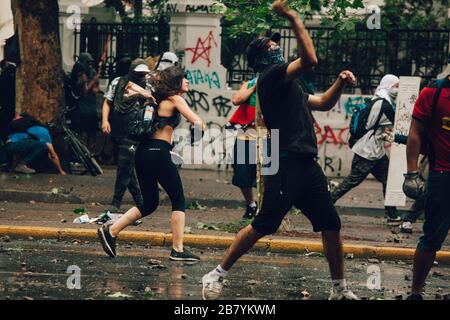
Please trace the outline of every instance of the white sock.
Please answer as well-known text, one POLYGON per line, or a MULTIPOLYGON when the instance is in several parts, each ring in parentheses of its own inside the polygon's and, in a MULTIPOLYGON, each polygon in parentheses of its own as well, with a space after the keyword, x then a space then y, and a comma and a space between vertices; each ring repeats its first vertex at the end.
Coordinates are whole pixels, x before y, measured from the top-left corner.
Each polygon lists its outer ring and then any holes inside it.
POLYGON ((229 272, 225 270, 219 265, 213 270, 213 274, 219 277, 223 277, 224 279, 228 273, 229 272))
POLYGON ((253 203, 249 204, 250 207, 255 208, 257 207, 256 202, 251 202, 253 203))
POLYGON ((340 292, 340 291, 347 290, 347 286, 346 279, 339 279, 337 280, 332 280, 333 286, 333 290, 340 292))

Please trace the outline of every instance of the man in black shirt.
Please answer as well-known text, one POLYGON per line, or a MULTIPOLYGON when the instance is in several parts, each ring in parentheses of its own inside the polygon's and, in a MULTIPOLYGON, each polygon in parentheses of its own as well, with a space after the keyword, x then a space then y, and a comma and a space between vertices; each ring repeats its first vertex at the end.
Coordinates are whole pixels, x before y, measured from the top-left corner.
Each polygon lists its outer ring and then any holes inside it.
POLYGON ((223 287, 223 279, 236 261, 251 248, 261 238, 277 231, 284 217, 293 206, 299 208, 311 222, 315 232, 322 232, 324 251, 327 258, 333 284, 329 300, 355 300, 359 299, 348 289, 344 275, 343 250, 340 235, 341 224, 328 190, 327 180, 322 170, 316 161, 318 151, 314 127, 314 121, 311 110, 328 111, 337 103, 344 87, 348 83, 353 85, 356 80, 351 71, 343 71, 331 88, 320 97, 304 94, 298 79, 318 63, 313 44, 306 29, 296 12, 286 7, 286 0, 276 0, 271 7, 276 13, 290 21, 297 39, 300 58, 290 63, 285 63, 279 46, 268 38, 259 38, 250 43, 247 53, 248 62, 259 74, 257 88, 263 117, 268 129, 273 132, 278 129, 280 162, 278 174, 263 177, 265 187, 261 211, 250 225, 240 231, 220 264, 212 271, 203 277, 203 289, 202 294, 204 299, 218 299, 223 287))

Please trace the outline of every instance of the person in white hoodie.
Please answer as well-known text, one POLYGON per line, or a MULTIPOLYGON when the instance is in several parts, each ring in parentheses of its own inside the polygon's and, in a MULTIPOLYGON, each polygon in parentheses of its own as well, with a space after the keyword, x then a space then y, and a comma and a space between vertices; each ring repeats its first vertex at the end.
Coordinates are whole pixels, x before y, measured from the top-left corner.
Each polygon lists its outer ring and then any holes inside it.
MULTIPOLYGON (((340 184, 331 188, 331 195, 334 203, 349 191, 357 186, 365 180, 370 173, 383 185, 383 193, 385 196, 389 163, 389 160, 386 154, 386 143, 389 135, 388 131, 392 128, 395 117, 395 110, 396 100, 398 92, 399 79, 396 75, 388 74, 383 77, 378 86, 372 99, 372 107, 366 125, 367 133, 363 136, 353 145, 352 150, 355 154, 352 162, 350 175, 345 178, 340 184)), ((388 223, 401 223, 401 219, 397 213, 396 207, 385 206, 388 223)))

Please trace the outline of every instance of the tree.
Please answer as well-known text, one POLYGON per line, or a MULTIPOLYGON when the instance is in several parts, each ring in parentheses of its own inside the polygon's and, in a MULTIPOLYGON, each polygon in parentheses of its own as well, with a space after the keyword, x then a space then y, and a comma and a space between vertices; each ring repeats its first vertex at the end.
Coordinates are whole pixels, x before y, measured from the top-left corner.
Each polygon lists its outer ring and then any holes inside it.
POLYGON ((162 18, 169 19, 164 9, 166 4, 169 0, 105 0, 105 3, 107 6, 114 7, 121 17, 122 21, 127 22, 145 23, 148 22, 158 22, 162 18), (126 5, 130 5, 133 9, 133 14, 130 18, 129 12, 126 11, 126 5), (149 9, 153 13, 149 16, 144 16, 143 13, 144 9, 149 9))
MULTIPOLYGON (((287 22, 274 13, 270 8, 274 0, 216 0, 217 4, 222 4, 226 6, 225 17, 225 25, 229 27, 229 36, 235 38, 245 35, 255 35, 274 27, 279 27, 288 26, 287 22)), ((327 0, 289 0, 289 6, 301 14, 304 18, 310 17, 314 14, 320 13, 322 24, 335 26, 338 32, 350 31, 355 29, 356 22, 362 19, 349 14, 348 9, 357 9, 364 8, 363 0, 341 0, 337 1, 327 0)), ((218 5, 216 10, 221 10, 218 5)))
POLYGON ((386 0, 382 8, 382 25, 386 28, 390 28, 421 29, 446 28, 450 27, 450 23, 447 14, 448 0, 386 0))
POLYGON ((12 0, 12 8, 16 33, 18 35, 20 52, 20 62, 17 70, 16 81, 16 109, 28 113, 45 123, 51 122, 59 112, 64 104, 64 79, 62 67, 62 61, 59 37, 59 9, 57 0, 12 0))

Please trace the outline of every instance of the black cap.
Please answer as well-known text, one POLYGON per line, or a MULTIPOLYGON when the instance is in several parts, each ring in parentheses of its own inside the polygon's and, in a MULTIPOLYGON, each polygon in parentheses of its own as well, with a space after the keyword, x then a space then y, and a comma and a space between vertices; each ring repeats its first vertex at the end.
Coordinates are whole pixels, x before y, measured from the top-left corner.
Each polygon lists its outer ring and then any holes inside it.
POLYGON ((248 64, 251 68, 255 68, 256 59, 264 52, 266 51, 267 44, 269 41, 273 41, 277 43, 279 43, 279 42, 281 38, 281 34, 279 33, 274 33, 269 36, 267 32, 266 33, 267 37, 258 38, 252 41, 247 48, 247 58, 248 64))

